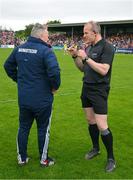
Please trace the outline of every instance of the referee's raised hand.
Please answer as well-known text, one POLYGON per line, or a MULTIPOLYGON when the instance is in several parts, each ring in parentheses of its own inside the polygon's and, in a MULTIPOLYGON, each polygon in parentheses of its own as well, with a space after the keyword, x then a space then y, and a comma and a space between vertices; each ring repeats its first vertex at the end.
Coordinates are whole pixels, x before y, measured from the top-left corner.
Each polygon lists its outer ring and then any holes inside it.
POLYGON ((80 49, 79 51, 78 49, 77 55, 79 58, 84 59, 88 56, 87 55, 85 51, 80 49))
POLYGON ((77 56, 78 53, 77 48, 75 48, 72 46, 68 48, 68 51, 72 57, 77 56))

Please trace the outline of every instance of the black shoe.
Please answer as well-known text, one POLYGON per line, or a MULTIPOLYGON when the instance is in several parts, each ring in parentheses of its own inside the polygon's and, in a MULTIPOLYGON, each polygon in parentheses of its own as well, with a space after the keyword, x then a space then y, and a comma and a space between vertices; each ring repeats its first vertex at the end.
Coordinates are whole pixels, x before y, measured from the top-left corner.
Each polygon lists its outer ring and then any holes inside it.
POLYGON ((55 164, 55 161, 51 158, 49 157, 45 160, 41 160, 40 162, 41 166, 46 167, 50 166, 55 164))
POLYGON ((98 149, 94 148, 88 152, 85 156, 86 161, 87 160, 91 159, 100 154, 100 151, 98 149))
POLYGON ((107 171, 105 172, 111 172, 116 168, 116 164, 114 159, 108 159, 105 170, 107 171))

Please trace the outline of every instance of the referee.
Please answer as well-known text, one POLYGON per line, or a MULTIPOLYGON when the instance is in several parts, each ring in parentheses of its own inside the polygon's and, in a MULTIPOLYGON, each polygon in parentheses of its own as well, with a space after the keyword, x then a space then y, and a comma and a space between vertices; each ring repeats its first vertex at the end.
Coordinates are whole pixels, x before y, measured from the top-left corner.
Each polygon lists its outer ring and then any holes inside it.
POLYGON ((99 24, 95 22, 91 21, 84 25, 84 34, 83 39, 87 46, 86 50, 78 50, 72 47, 68 49, 73 58, 76 66, 78 67, 80 71, 84 72, 82 92, 81 95, 82 106, 84 110, 86 117, 88 121, 88 129, 92 142, 92 149, 85 155, 85 159, 89 160, 100 154, 99 139, 99 134, 101 134, 102 141, 105 146, 107 153, 107 163, 105 168, 106 172, 111 172, 116 168, 115 161, 113 151, 113 137, 111 131, 108 126, 107 120, 108 106, 108 97, 110 88, 110 84, 112 64, 114 56, 114 50, 113 46, 104 40, 101 35, 101 29, 99 24))

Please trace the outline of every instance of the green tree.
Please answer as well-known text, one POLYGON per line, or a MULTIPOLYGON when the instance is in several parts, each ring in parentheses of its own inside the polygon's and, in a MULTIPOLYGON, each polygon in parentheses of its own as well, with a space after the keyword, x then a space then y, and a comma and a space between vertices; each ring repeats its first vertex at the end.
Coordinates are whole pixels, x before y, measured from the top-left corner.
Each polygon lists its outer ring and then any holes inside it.
POLYGON ((25 34, 24 30, 20 30, 15 32, 15 36, 20 39, 25 39, 25 34))
POLYGON ((26 39, 28 36, 29 36, 34 25, 35 24, 31 24, 24 26, 26 27, 24 31, 26 39))
POLYGON ((61 21, 59 20, 55 20, 51 21, 48 21, 47 24, 61 24, 61 21))

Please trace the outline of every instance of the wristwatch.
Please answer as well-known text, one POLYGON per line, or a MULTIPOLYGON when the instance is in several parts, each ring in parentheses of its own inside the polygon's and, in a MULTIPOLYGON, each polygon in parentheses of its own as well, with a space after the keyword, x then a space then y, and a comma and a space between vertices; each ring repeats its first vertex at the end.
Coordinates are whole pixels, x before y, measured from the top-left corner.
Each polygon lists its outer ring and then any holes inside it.
POLYGON ((75 59, 79 56, 76 55, 73 55, 72 58, 75 59))
POLYGON ((82 63, 85 64, 85 62, 90 58, 88 56, 86 57, 83 59, 82 58, 82 63))

